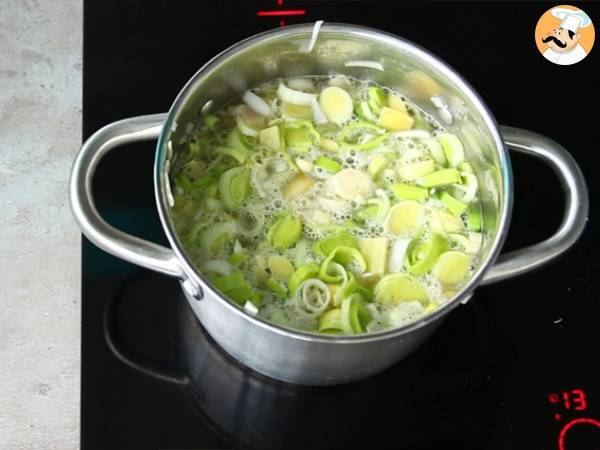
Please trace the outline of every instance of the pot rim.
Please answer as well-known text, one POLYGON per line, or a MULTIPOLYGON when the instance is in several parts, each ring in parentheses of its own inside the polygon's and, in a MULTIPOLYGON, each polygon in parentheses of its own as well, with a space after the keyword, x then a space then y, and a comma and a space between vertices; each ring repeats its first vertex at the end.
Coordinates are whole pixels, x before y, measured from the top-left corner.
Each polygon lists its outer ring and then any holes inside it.
MULTIPOLYGON (((496 120, 483 100, 470 84, 451 66, 439 57, 411 41, 393 34, 369 27, 349 24, 329 22, 321 25, 320 34, 329 32, 347 34, 378 41, 393 46, 400 47, 438 71, 443 72, 448 78, 476 107, 493 138, 497 152, 502 175, 502 195, 503 202, 500 209, 497 231, 488 254, 483 260, 469 281, 448 301, 422 319, 403 326, 370 333, 345 336, 329 335, 285 328, 260 317, 252 315, 222 296, 200 272, 196 269, 179 243, 169 217, 164 186, 166 182, 164 169, 166 149, 166 137, 170 135, 175 117, 193 90, 194 84, 231 55, 259 43, 287 35, 311 35, 314 24, 309 23, 294 25, 268 30, 239 41, 215 56, 206 63, 191 77, 178 94, 169 110, 157 143, 154 170, 154 191, 160 219, 164 232, 186 275, 207 294, 211 294, 215 301, 219 301, 233 313, 241 316, 256 325, 281 335, 306 341, 339 344, 345 344, 378 341, 394 338, 411 332, 443 317, 460 304, 468 301, 485 273, 495 261, 499 254, 505 240, 513 204, 513 183, 511 165, 506 147, 500 135, 496 120)), ((201 301, 211 301, 204 297, 201 301)))

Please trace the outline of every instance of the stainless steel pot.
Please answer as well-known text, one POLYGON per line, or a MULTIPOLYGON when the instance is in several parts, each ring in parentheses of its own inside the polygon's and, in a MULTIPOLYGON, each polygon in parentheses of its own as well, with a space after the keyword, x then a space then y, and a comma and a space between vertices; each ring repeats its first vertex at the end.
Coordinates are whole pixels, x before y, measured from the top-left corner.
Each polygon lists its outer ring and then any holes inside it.
POLYGON ((110 124, 99 130, 84 143, 73 165, 70 188, 72 209, 81 229, 88 239, 109 253, 146 268, 177 277, 196 316, 216 342, 237 359, 258 372, 288 382, 312 385, 328 385, 349 382, 370 376, 388 367, 412 352, 430 335, 453 308, 468 301, 477 286, 513 277, 545 264, 572 246, 584 229, 588 211, 588 194, 582 174, 575 162, 563 147, 546 137, 524 130, 498 126, 480 97, 455 71, 437 57, 407 40, 369 28, 340 24, 325 24, 316 35, 312 25, 291 26, 262 33, 236 44, 211 60, 196 73, 179 94, 168 113, 130 118, 110 124), (222 297, 192 265, 174 232, 169 213, 169 172, 170 162, 198 116, 218 107, 248 88, 277 77, 339 73, 373 80, 405 93, 462 140, 480 183, 484 222, 482 255, 473 277, 452 300, 428 316, 404 327, 366 335, 335 337, 285 329, 253 316, 222 297), (126 234, 108 225, 97 213, 92 194, 92 178, 98 162, 109 151, 123 144, 158 138, 154 174, 157 205, 163 227, 170 244, 168 248, 126 234), (566 207, 562 224, 553 236, 533 246, 498 256, 508 230, 513 198, 512 172, 506 147, 540 158, 554 169, 564 190, 566 207), (312 48, 310 42, 313 35, 317 37, 312 48))

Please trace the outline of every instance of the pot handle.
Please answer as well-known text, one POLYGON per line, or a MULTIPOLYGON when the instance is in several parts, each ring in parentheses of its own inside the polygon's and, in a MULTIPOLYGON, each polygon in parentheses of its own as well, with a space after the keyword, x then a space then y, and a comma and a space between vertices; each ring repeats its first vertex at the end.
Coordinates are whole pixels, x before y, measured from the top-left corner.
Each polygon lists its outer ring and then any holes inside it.
POLYGON ((98 163, 106 153, 120 145, 158 138, 167 114, 155 114, 130 118, 111 123, 97 131, 85 141, 73 164, 70 181, 70 200, 73 213, 84 235, 98 247, 115 256, 148 269, 177 277, 183 277, 184 273, 173 251, 170 249, 125 233, 116 229, 103 220, 96 209, 92 192, 92 179, 98 163))
POLYGON ((482 284, 487 284, 513 277, 527 272, 545 264, 562 254, 574 244, 582 233, 588 218, 589 203, 588 192, 583 175, 578 165, 564 147, 549 138, 533 132, 517 128, 502 126, 501 131, 507 148, 539 158, 551 166, 558 177, 565 196, 565 212, 561 225, 554 235, 539 243, 514 251, 499 256, 496 263, 484 276, 482 284))

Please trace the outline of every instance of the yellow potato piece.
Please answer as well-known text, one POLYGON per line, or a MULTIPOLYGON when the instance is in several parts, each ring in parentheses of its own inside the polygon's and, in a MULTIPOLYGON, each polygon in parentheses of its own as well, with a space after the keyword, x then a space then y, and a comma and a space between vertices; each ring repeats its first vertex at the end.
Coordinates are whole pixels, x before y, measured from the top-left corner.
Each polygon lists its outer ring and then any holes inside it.
POLYGON ((373 189, 373 183, 370 177, 365 172, 355 169, 343 169, 334 176, 333 183, 335 193, 340 197, 347 200, 357 200, 361 198, 364 199, 370 197, 373 189))
POLYGON ((392 109, 399 111, 404 112, 406 111, 406 107, 403 101, 398 94, 392 93, 391 92, 388 96, 388 106, 392 109))
POLYGON ((319 96, 319 104, 327 119, 333 123, 340 124, 347 121, 351 118, 353 111, 353 102, 351 96, 342 88, 335 86, 331 86, 324 89, 319 96))
POLYGON ((285 200, 289 201, 301 195, 312 188, 314 181, 311 177, 303 174, 298 174, 287 183, 282 190, 282 194, 285 200))
POLYGON ((399 131, 408 130, 412 128, 414 121, 407 112, 400 111, 387 107, 383 107, 380 116, 378 120, 378 125, 389 130, 395 131, 399 131))
POLYGON ((386 271, 386 266, 388 247, 388 239, 384 237, 373 238, 363 239, 359 241, 359 248, 367 263, 367 272, 375 274, 384 274, 386 271))
POLYGON ((273 150, 279 150, 281 147, 281 141, 280 132, 278 127, 274 125, 268 128, 261 130, 259 134, 259 142, 269 148, 273 150))
POLYGON ((415 230, 417 228, 422 224, 424 214, 422 206, 416 201, 410 200, 398 203, 391 208, 385 222, 385 226, 387 230, 396 235, 401 235, 409 231, 415 230))
POLYGON ((293 273, 294 271, 294 267, 288 259, 283 256, 279 255, 273 255, 268 260, 268 267, 273 277, 274 278, 279 281, 287 282, 293 273))

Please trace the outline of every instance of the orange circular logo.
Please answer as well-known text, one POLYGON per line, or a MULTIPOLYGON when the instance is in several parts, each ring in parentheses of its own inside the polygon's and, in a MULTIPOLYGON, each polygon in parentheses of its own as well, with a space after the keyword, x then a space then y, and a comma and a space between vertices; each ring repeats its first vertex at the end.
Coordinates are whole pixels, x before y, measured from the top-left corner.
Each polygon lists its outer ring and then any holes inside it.
POLYGON ((570 65, 580 62, 589 54, 594 44, 595 36, 595 30, 591 19, 582 9, 569 5, 559 5, 548 10, 540 17, 535 30, 535 43, 541 54, 549 61, 558 65, 570 65))

